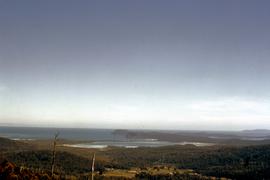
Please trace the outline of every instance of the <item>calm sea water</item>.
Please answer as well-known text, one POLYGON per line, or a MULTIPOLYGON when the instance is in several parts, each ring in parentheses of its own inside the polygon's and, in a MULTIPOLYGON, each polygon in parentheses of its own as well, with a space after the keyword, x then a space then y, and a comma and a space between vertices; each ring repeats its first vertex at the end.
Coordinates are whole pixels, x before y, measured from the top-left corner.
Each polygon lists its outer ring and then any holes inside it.
POLYGON ((93 129, 71 128, 47 128, 27 127, 0 127, 0 136, 2 137, 6 137, 12 139, 51 139, 53 138, 55 133, 59 131, 59 138, 63 139, 78 140, 95 140, 93 141, 102 140, 125 140, 126 138, 122 136, 116 135, 115 136, 112 132, 115 130, 111 129, 93 129))
POLYGON ((88 148, 105 148, 109 146, 124 147, 128 148, 147 147, 157 147, 175 145, 179 145, 192 144, 198 146, 205 146, 212 145, 207 143, 185 142, 177 142, 179 143, 164 141, 160 141, 156 139, 128 139, 124 136, 118 135, 113 135, 114 129, 93 129, 71 128, 47 128, 25 127, 0 127, 0 137, 4 137, 16 140, 32 140, 49 139, 53 139, 56 132, 59 132, 59 138, 64 139, 75 140, 79 140, 94 141, 90 143, 76 144, 65 144, 65 146, 79 147, 88 148))

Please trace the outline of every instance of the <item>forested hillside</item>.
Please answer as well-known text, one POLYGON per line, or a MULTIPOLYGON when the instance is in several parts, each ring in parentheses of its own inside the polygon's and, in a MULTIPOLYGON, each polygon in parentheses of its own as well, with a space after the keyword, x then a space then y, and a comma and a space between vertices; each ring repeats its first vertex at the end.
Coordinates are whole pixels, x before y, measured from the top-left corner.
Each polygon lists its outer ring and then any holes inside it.
MULTIPOLYGON (((207 176, 224 177, 235 179, 257 179, 270 178, 270 146, 259 146, 238 148, 226 147, 202 148, 198 148, 191 146, 185 146, 181 147, 148 148, 128 149, 120 148, 98 153, 97 156, 103 156, 109 159, 106 161, 96 161, 96 170, 102 172, 107 168, 122 169, 128 169, 136 167, 143 169, 157 165, 172 166, 178 169, 192 169, 197 172, 207 176)), ((24 165, 34 169, 44 169, 49 170, 51 161, 51 151, 22 151, 24 152, 10 153, 7 155, 7 159, 19 165, 24 165)), ((91 159, 89 158, 82 157, 65 152, 58 152, 56 162, 57 171, 66 174, 77 174, 90 172, 91 167, 91 159)))

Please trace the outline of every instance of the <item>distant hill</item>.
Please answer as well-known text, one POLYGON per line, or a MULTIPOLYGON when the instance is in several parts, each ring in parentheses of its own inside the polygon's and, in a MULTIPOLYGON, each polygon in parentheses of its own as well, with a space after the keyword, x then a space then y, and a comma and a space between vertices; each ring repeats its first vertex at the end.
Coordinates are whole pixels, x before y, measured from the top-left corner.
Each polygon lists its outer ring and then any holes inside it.
POLYGON ((256 129, 252 130, 245 130, 241 131, 242 134, 246 136, 252 136, 261 137, 270 136, 270 130, 266 129, 256 129))
POLYGON ((23 150, 30 149, 31 147, 30 145, 22 142, 13 140, 6 138, 0 137, 0 151, 10 151, 23 150))
POLYGON ((149 130, 145 131, 141 130, 115 130, 113 133, 116 135, 120 135, 124 136, 128 139, 155 139, 163 141, 178 142, 195 142, 210 143, 236 145, 247 145, 270 144, 270 130, 264 129, 256 129, 254 130, 232 131, 167 131, 149 130))

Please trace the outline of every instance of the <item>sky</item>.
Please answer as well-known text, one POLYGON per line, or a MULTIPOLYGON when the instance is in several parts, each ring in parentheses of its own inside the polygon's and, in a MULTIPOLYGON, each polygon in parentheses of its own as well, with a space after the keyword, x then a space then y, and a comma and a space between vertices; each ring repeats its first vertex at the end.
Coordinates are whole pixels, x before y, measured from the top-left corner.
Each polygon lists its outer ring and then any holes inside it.
POLYGON ((214 130, 270 129, 270 10, 270 2, 266 0, 219 0, 165 0, 116 0, 112 1, 98 0, 48 0, 44 1, 28 0, 0 1, 0 125, 26 126, 68 127, 107 128, 157 129, 214 130))

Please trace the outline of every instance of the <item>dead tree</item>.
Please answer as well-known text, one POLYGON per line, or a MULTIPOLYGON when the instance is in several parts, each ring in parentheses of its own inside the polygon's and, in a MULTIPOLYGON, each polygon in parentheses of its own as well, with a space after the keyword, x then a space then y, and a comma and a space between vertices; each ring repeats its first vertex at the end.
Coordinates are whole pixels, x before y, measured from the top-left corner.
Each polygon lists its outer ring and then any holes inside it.
POLYGON ((55 162, 56 148, 56 144, 58 136, 59 136, 59 132, 56 132, 54 136, 53 149, 52 161, 51 168, 51 174, 53 177, 55 166, 55 162))
POLYGON ((94 180, 94 173, 95 159, 95 153, 94 153, 92 161, 91 175, 91 180, 94 180))

